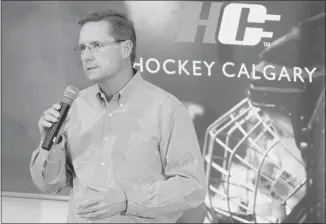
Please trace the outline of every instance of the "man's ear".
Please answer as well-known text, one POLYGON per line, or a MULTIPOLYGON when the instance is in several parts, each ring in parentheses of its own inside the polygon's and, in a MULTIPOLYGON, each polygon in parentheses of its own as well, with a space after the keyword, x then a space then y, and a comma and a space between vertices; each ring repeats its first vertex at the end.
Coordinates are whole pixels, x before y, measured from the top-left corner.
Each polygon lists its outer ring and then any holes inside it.
POLYGON ((128 58, 131 54, 132 53, 133 45, 132 41, 128 40, 127 40, 122 43, 121 44, 121 53, 122 59, 128 58))

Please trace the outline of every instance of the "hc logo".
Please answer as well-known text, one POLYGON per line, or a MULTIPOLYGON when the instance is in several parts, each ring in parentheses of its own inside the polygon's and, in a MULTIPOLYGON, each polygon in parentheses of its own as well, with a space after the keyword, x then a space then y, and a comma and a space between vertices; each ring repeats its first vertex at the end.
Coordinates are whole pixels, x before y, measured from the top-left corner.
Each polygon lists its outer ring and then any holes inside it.
MULTIPOLYGON (((262 38, 273 38, 273 32, 264 31, 263 28, 259 28, 252 26, 245 27, 243 38, 240 41, 236 39, 239 28, 241 16, 244 9, 248 9, 249 11, 247 23, 258 23, 263 24, 267 21, 280 21, 281 16, 279 15, 267 14, 267 10, 265 6, 256 4, 230 3, 224 8, 220 23, 220 27, 217 38, 222 44, 236 45, 253 46, 259 44, 262 38)), ((216 43, 216 31, 219 20, 221 9, 224 3, 220 3, 212 2, 209 12, 208 19, 200 19, 200 15, 202 10, 202 6, 203 2, 185 2, 185 7, 183 12, 181 24, 176 41, 181 42, 194 42, 197 32, 197 28, 204 25, 205 29, 203 43, 216 43)))

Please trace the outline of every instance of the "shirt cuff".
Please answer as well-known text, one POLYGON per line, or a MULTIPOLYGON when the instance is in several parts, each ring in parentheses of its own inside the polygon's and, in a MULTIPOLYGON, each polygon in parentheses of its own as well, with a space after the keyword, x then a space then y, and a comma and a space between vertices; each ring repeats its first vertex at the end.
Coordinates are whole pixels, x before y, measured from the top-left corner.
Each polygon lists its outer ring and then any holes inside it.
POLYGON ((154 219, 155 217, 155 215, 151 213, 149 213, 144 205, 136 203, 138 202, 142 194, 141 192, 124 192, 126 196, 126 209, 124 214, 127 215, 135 216, 145 218, 150 218, 154 219))
POLYGON ((43 162, 47 160, 48 156, 51 151, 48 151, 46 150, 41 147, 40 146, 38 156, 40 160, 41 161, 43 162))

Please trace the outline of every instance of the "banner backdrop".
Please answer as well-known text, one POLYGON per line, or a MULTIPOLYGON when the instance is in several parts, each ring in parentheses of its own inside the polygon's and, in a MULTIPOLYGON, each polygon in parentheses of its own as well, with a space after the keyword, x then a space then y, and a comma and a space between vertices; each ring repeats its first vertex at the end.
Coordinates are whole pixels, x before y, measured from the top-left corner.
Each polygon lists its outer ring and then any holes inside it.
MULTIPOLYGON (((248 88, 252 78, 267 80, 281 84, 285 83, 302 84, 312 82, 313 77, 321 74, 319 69, 324 68, 325 38, 316 39, 314 33, 310 33, 311 42, 304 47, 308 53, 310 48, 316 51, 320 51, 321 59, 308 57, 316 62, 308 65, 290 63, 282 67, 289 58, 297 57, 300 46, 298 42, 294 43, 298 47, 284 48, 284 52, 276 57, 279 63, 263 68, 256 68, 262 65, 260 54, 278 39, 291 31, 293 27, 310 18, 325 12, 325 2, 301 1, 282 2, 278 1, 236 2, 206 1, 170 1, 152 2, 148 1, 72 2, 68 1, 28 2, 2 1, 2 148, 2 190, 29 193, 39 193, 32 181, 28 170, 31 153, 39 143, 37 122, 42 112, 52 104, 61 100, 63 91, 67 85, 74 85, 82 89, 89 85, 83 74, 79 57, 72 51, 78 42, 79 28, 78 21, 87 14, 100 9, 114 9, 125 12, 134 20, 137 34, 137 55, 135 67, 141 71, 144 78, 173 94, 183 101, 192 116, 200 144, 204 148, 206 130, 215 121, 248 96, 248 88)), ((67 196, 67 190, 60 193, 67 196)))

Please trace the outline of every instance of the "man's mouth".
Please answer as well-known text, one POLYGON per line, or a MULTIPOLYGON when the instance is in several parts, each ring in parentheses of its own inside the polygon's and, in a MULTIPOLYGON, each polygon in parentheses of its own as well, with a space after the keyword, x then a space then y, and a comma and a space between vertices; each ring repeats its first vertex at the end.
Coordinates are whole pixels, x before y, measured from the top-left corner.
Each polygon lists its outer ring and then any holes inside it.
POLYGON ((91 71, 97 68, 96 66, 92 67, 87 67, 87 71, 91 71))

